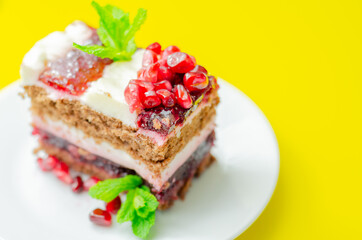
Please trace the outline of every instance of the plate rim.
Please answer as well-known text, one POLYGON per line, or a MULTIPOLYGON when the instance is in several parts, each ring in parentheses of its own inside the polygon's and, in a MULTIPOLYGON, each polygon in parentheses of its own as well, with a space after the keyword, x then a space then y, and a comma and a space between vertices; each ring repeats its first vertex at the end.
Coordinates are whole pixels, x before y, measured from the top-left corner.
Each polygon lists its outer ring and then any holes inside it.
POLYGON ((266 122, 273 134, 276 145, 277 153, 277 158, 276 165, 277 163, 276 173, 276 177, 274 181, 272 191, 268 194, 268 198, 259 211, 255 215, 247 225, 234 233, 235 234, 231 235, 229 239, 234 239, 240 236, 254 224, 262 214, 268 206, 274 195, 277 185, 279 181, 280 171, 280 152, 279 143, 274 130, 269 120, 261 109, 251 98, 238 88, 236 87, 232 84, 225 80, 221 78, 218 78, 218 80, 222 80, 223 84, 227 85, 234 90, 235 90, 244 97, 252 104, 255 106, 266 122))

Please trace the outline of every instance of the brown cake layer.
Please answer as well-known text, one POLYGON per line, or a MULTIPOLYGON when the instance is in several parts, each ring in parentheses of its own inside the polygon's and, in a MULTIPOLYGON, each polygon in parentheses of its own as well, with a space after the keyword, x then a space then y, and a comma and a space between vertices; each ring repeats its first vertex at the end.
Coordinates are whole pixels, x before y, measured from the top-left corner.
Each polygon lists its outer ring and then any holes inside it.
MULTIPOLYGON (((213 163, 215 159, 208 151, 200 160, 195 167, 187 168, 186 177, 181 177, 181 179, 172 184, 166 189, 161 192, 157 192, 150 186, 153 193, 158 198, 159 202, 159 209, 163 210, 167 209, 172 206, 175 200, 180 199, 184 200, 185 197, 188 190, 191 185, 192 179, 201 175, 205 169, 213 163)), ((76 171, 95 176, 102 180, 110 178, 120 177, 120 176, 112 174, 108 171, 89 162, 82 162, 76 159, 73 154, 66 150, 60 148, 55 145, 49 143, 45 141, 39 141, 40 146, 39 150, 45 151, 48 155, 52 155, 57 157, 61 161, 65 162, 70 168, 76 171)), ((130 170, 128 171, 123 171, 123 174, 136 174, 134 171, 130 170)), ((87 152, 83 153, 87 155, 87 152)), ((213 135, 210 136, 213 138, 213 135)))
POLYGON ((115 118, 109 117, 97 112, 76 100, 71 100, 63 99, 53 100, 47 97, 47 93, 43 88, 36 86, 24 86, 27 95, 31 98, 31 110, 35 115, 47 117, 55 121, 61 121, 71 127, 74 127, 83 131, 87 137, 91 137, 98 142, 106 141, 113 145, 116 149, 120 149, 126 151, 134 158, 146 161, 160 161, 159 168, 168 163, 194 136, 198 135, 203 128, 211 121, 213 121, 216 114, 216 106, 219 102, 219 98, 216 91, 211 93, 208 100, 209 104, 193 118, 192 122, 182 127, 180 135, 170 137, 163 146, 159 146, 152 141, 149 137, 142 135, 136 133, 137 129, 124 125, 120 121, 115 118))

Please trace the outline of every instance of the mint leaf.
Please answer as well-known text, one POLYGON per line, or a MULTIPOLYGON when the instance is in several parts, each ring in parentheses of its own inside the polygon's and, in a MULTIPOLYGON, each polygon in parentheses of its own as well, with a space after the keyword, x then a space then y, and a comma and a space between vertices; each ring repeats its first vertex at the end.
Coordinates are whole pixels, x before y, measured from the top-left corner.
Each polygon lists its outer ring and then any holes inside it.
POLYGON ((120 223, 126 222, 128 221, 132 221, 136 215, 135 208, 134 210, 133 202, 135 194, 135 190, 131 190, 127 193, 126 200, 122 205, 120 210, 118 211, 117 216, 117 222, 120 223))
POLYGON ((131 56, 129 56, 124 52, 119 52, 117 49, 108 47, 109 48, 103 47, 105 46, 94 45, 90 45, 82 46, 75 43, 73 43, 73 47, 75 47, 89 54, 92 54, 102 58, 105 58, 116 59, 120 61, 127 61, 131 60, 131 56))
POLYGON ((145 21, 147 13, 146 9, 139 9, 131 25, 129 18, 129 14, 116 7, 111 5, 107 5, 103 7, 94 1, 93 0, 92 5, 95 9, 100 17, 99 26, 97 30, 99 37, 103 44, 103 46, 83 46, 73 43, 74 47, 87 53, 103 58, 109 58, 115 61, 129 61, 137 48, 134 39, 136 33, 145 21))
POLYGON ((155 196, 149 192, 144 190, 140 188, 138 188, 137 187, 136 192, 137 197, 142 197, 145 203, 145 207, 147 207, 150 212, 155 211, 157 208, 159 204, 155 196))
MULTIPOLYGON (((137 195, 134 197, 133 204, 135 209, 137 209, 141 208, 145 206, 145 201, 141 196, 137 195)), ((138 188, 137 190, 136 188, 136 194, 137 192, 138 188)))
POLYGON ((89 195, 94 198, 105 201, 105 202, 109 202, 111 201, 118 196, 121 192, 131 190, 142 184, 142 180, 139 176, 131 175, 124 176, 126 177, 115 179, 106 179, 108 180, 98 182, 97 184, 91 187, 89 191, 89 195))
POLYGON ((128 50, 131 50, 137 46, 133 45, 134 41, 134 37, 136 32, 140 29, 141 25, 145 22, 147 14, 147 10, 141 8, 141 9, 138 10, 136 17, 135 17, 132 25, 126 31, 123 39, 122 40, 122 45, 126 45, 126 46, 130 45, 131 47, 132 48, 128 50))
POLYGON ((137 236, 143 239, 147 237, 152 226, 154 225, 155 221, 155 212, 151 212, 146 218, 141 218, 143 217, 136 216, 132 222, 132 225, 133 233, 137 236))
POLYGON ((148 192, 150 192, 149 186, 148 188, 146 185, 142 185, 140 188, 148 192))

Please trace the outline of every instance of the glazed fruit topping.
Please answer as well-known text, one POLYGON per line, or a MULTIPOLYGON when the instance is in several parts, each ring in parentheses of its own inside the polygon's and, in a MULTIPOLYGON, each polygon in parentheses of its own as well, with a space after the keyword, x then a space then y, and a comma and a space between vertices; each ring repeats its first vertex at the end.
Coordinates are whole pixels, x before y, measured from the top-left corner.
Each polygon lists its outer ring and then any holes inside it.
MULTIPOLYGON (((44 70, 39 76, 39 80, 49 86, 72 95, 80 95, 89 87, 89 83, 96 80, 101 77, 105 66, 113 62, 108 58, 103 59, 93 55, 89 54, 77 49, 72 49, 63 57, 47 63, 44 70)), ((95 44, 99 45, 101 44, 94 28, 93 33, 87 44, 95 44)))
POLYGON ((119 196, 118 195, 115 199, 107 203, 106 204, 106 210, 111 213, 113 214, 117 214, 118 211, 121 207, 121 200, 119 196))
POLYGON ((107 211, 105 211, 101 209, 97 208, 91 212, 89 216, 90 220, 91 221, 97 225, 104 226, 111 226, 112 224, 112 218, 111 214, 107 211))
POLYGON ((181 51, 177 46, 169 46, 162 51, 160 44, 156 42, 147 47, 144 53, 142 67, 138 72, 137 79, 130 81, 124 92, 126 101, 128 104, 131 112, 137 111, 138 116, 137 123, 140 128, 151 130, 164 134, 167 134, 173 128, 174 124, 182 123, 185 117, 180 117, 180 114, 186 114, 191 107, 200 103, 202 99, 207 100, 207 96, 211 88, 216 88, 217 84, 215 78, 208 75, 208 71, 202 65, 197 65, 194 57, 181 51), (186 111, 179 111, 183 109, 186 111), (170 109, 177 108, 174 110, 170 109), (159 116, 155 115, 162 114, 159 116))

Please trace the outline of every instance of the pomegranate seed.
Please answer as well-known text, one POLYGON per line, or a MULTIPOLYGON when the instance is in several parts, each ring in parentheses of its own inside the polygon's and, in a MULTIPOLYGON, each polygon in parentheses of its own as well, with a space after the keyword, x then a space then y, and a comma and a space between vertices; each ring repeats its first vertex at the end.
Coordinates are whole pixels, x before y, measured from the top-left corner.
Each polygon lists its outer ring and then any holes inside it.
POLYGON ((77 176, 74 180, 74 182, 72 184, 72 191, 76 193, 79 193, 83 191, 83 189, 84 185, 81 177, 79 176, 77 176))
POLYGON ((168 68, 167 61, 167 57, 163 58, 162 58, 158 61, 160 64, 160 66, 168 68))
POLYGON ((168 66, 172 69, 171 70, 177 73, 185 73, 191 71, 195 66, 195 62, 193 58, 189 55, 185 53, 181 52, 177 52, 170 55, 168 56, 167 61, 168 66))
POLYGON ((150 50, 156 53, 156 54, 160 54, 161 52, 161 45, 157 42, 154 43, 149 45, 149 46, 145 49, 150 50))
POLYGON ((67 165, 63 162, 59 162, 55 167, 53 170, 53 173, 62 181, 67 184, 69 184, 73 183, 73 180, 69 173, 69 169, 67 165))
POLYGON ((115 199, 106 204, 106 210, 111 213, 113 214, 117 214, 117 213, 121 206, 121 200, 119 196, 118 195, 115 199))
POLYGON ((166 89, 170 91, 172 91, 172 86, 170 82, 166 80, 164 80, 153 84, 156 92, 157 90, 162 89, 166 89))
POLYGON ((168 56, 176 52, 180 52, 180 49, 176 46, 170 46, 165 49, 164 50, 161 55, 161 59, 167 59, 168 56))
POLYGON ((190 95, 184 87, 183 85, 176 85, 174 89, 174 92, 176 96, 177 103, 182 107, 186 109, 190 108, 191 107, 193 103, 190 95))
POLYGON ((209 80, 211 84, 212 88, 217 89, 219 89, 219 86, 215 77, 213 76, 209 76, 209 80))
POLYGON ((160 68, 160 63, 156 62, 156 63, 149 65, 145 70, 143 74, 143 76, 144 80, 152 82, 157 82, 158 72, 159 66, 160 68))
POLYGON ((150 82, 142 80, 132 80, 129 82, 137 85, 142 89, 140 90, 144 92, 148 91, 151 91, 155 89, 155 87, 152 82, 150 82))
POLYGON ((200 72, 206 74, 204 75, 208 75, 208 73, 206 69, 202 66, 200 65, 196 65, 194 69, 189 72, 200 72))
POLYGON ((146 79, 144 77, 146 69, 144 68, 140 68, 142 69, 138 70, 137 74, 137 78, 141 80, 142 80, 146 79))
POLYGON ((83 185, 84 189, 84 190, 88 191, 89 189, 100 181, 100 179, 94 176, 92 177, 91 177, 85 181, 83 185))
POLYGON ((54 169, 55 167, 59 162, 59 161, 56 157, 52 156, 48 156, 48 157, 44 159, 40 158, 38 158, 38 162, 40 166, 40 168, 44 171, 50 171, 54 169))
POLYGON ((144 53, 143 57, 142 66, 145 67, 146 67, 157 62, 158 61, 158 57, 156 53, 155 52, 150 50, 146 50, 144 53))
POLYGON ((35 136, 40 134, 39 129, 35 127, 34 126, 32 133, 31 134, 35 136))
POLYGON ((144 109, 143 108, 140 98, 140 94, 141 94, 140 88, 137 84, 131 83, 129 83, 126 88, 124 93, 125 99, 129 107, 130 112, 132 113, 136 110, 137 111, 144 109))
POLYGON ((38 159, 37 157, 37 161, 39 166, 42 171, 48 171, 43 165, 43 163, 44 159, 39 157, 38 159))
POLYGON ((161 99, 162 103, 165 107, 172 107, 174 106, 176 102, 175 95, 171 92, 169 90, 163 89, 161 89, 156 91, 157 96, 161 99))
MULTIPOLYGON (((175 75, 171 70, 171 69, 166 66, 160 66, 158 73, 158 80, 167 80, 171 81, 174 77, 175 75)), ((167 65, 167 60, 165 60, 165 61, 167 65)))
POLYGON ((190 91, 197 91, 205 89, 207 87, 208 87, 209 82, 208 78, 204 73, 198 72, 189 72, 184 75, 183 82, 185 87, 190 91))
POLYGON ((157 106, 161 104, 161 102, 160 98, 156 95, 155 91, 147 91, 146 93, 145 91, 143 98, 142 97, 142 102, 145 108, 152 108, 157 106))
POLYGON ((91 221, 96 224, 102 226, 111 226, 112 224, 112 217, 110 213, 101 209, 97 208, 91 212, 89 216, 90 220, 91 221))

